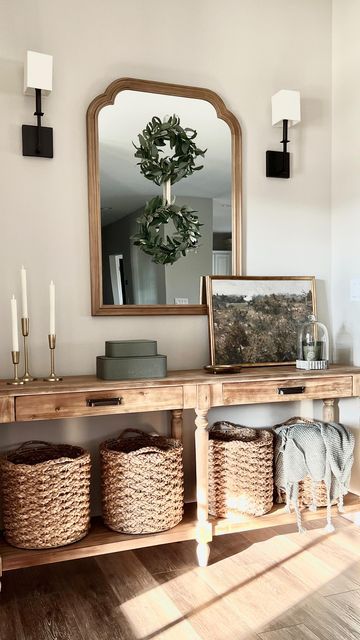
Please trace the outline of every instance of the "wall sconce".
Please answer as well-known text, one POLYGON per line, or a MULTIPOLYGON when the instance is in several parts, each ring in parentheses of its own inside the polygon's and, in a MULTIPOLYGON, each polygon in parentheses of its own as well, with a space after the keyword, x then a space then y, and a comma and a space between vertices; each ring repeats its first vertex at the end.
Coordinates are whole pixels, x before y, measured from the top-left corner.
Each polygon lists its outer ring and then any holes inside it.
POLYGON ((41 127, 41 119, 43 115, 41 103, 42 91, 44 95, 49 95, 52 89, 52 75, 53 59, 51 55, 44 54, 32 51, 27 51, 24 78, 24 91, 25 95, 35 95, 36 103, 36 109, 33 115, 37 117, 37 126, 23 125, 22 129, 23 156, 29 156, 53 158, 53 129, 49 127, 41 127))
POLYGON ((286 178, 290 178, 290 155, 287 150, 288 138, 288 126, 294 126, 301 120, 300 111, 300 92, 291 90, 281 90, 272 97, 272 126, 283 127, 283 139, 280 141, 283 145, 283 151, 266 151, 266 177, 286 178))

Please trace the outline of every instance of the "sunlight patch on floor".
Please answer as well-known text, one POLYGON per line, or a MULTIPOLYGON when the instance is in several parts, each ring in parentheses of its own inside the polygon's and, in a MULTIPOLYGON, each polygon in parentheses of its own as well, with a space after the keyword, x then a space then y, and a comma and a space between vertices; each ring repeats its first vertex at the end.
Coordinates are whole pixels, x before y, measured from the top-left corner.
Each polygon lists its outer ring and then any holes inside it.
POLYGON ((158 575, 161 584, 134 597, 121 605, 121 611, 127 618, 135 636, 141 640, 161 638, 174 640, 208 638, 212 640, 233 640, 229 630, 237 628, 236 640, 255 640, 257 633, 287 625, 301 625, 305 616, 304 604, 308 607, 321 600, 326 608, 326 597, 354 588, 352 581, 360 565, 356 561, 359 556, 359 536, 357 531, 339 527, 333 535, 325 534, 322 528, 310 529, 303 535, 296 532, 283 534, 265 529, 251 531, 238 538, 234 537, 225 550, 227 557, 216 561, 216 557, 207 568, 196 567, 182 573, 168 572, 158 575), (214 620, 218 621, 215 629, 212 625, 214 620), (355 547, 358 552, 354 557, 355 547))
POLYGON ((360 511, 356 512, 352 512, 344 514, 343 517, 347 519, 349 521, 360 527, 360 511))
POLYGON ((158 638, 161 630, 161 638, 165 640, 199 640, 199 636, 192 628, 189 622, 183 618, 182 614, 172 601, 166 594, 160 585, 124 603, 120 607, 121 611, 128 621, 131 628, 136 638, 158 638))
MULTIPOLYGON (((248 532, 249 547, 222 560, 216 561, 207 568, 196 568, 171 578, 170 572, 162 584, 137 596, 121 605, 121 610, 128 620, 137 638, 145 640, 158 637, 177 640, 204 637, 226 639, 227 620, 232 618, 243 626, 239 631, 238 640, 253 638, 250 629, 258 631, 268 628, 274 620, 282 619, 290 624, 301 624, 303 617, 299 603, 320 593, 323 587, 329 584, 354 563, 354 558, 349 554, 348 561, 344 560, 341 569, 336 565, 327 564, 324 560, 311 553, 311 548, 332 537, 319 534, 319 530, 309 530, 308 534, 299 538, 299 534, 270 537, 264 540, 256 540, 256 535, 267 535, 262 532, 248 532), (206 630, 207 635, 198 635, 194 628, 206 626, 206 619, 218 620, 222 618, 224 629, 218 633, 210 629, 206 630), (179 604, 179 608, 173 604, 172 597, 179 604), (297 536, 297 543, 292 540, 292 536, 297 536)), ((340 538, 344 535, 340 530, 338 534, 340 538)))

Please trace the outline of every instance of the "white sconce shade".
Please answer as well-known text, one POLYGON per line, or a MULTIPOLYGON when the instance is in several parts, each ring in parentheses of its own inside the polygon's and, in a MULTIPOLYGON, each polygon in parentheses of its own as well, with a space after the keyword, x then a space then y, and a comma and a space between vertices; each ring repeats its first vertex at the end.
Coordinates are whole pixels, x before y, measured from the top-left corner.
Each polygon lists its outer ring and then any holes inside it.
POLYGON ((49 95, 52 90, 52 80, 53 58, 51 55, 44 54, 32 51, 27 51, 25 64, 24 83, 24 91, 25 95, 35 95, 35 89, 41 89, 44 96, 49 95))
POLYGON ((282 126, 283 120, 288 120, 288 125, 293 126, 301 121, 300 104, 300 92, 292 90, 281 90, 271 97, 272 105, 272 126, 282 126))

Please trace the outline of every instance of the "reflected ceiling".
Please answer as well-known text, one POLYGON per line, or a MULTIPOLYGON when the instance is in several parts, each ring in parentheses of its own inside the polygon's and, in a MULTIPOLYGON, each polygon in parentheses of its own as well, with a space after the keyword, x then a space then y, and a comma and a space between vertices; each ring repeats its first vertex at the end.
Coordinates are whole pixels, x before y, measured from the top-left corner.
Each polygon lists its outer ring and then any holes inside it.
POLYGON ((142 176, 137 165, 132 142, 137 142, 138 135, 155 114, 160 117, 174 113, 180 117, 182 126, 197 129, 196 145, 207 150, 204 162, 204 169, 183 180, 173 186, 173 195, 186 196, 194 196, 214 199, 214 207, 218 212, 218 231, 227 230, 229 215, 231 184, 231 143, 228 125, 220 119, 214 120, 216 113, 214 107, 204 100, 131 91, 126 90, 119 93, 114 104, 104 107, 99 114, 99 137, 102 225, 107 225, 143 206, 146 200, 157 194, 161 195, 161 189, 142 176))

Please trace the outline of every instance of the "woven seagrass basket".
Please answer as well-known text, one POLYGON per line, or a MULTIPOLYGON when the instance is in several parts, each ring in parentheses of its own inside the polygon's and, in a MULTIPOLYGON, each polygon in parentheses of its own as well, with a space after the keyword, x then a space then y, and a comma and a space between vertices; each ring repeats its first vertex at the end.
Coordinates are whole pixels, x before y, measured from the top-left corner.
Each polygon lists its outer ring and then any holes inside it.
MULTIPOLYGON (((299 506, 302 507, 309 506, 313 503, 312 490, 312 481, 310 476, 306 476, 303 481, 299 481, 299 506)), ((321 507, 327 507, 327 494, 325 482, 322 481, 316 484, 315 493, 315 498, 316 506, 321 507)), ((331 502, 336 505, 337 501, 336 500, 331 502)))
POLYGON ((171 528, 180 522, 183 516, 183 495, 184 491, 182 453, 183 448, 180 441, 160 436, 153 436, 136 429, 125 429, 118 438, 109 440, 100 445, 101 474, 102 484, 102 507, 104 523, 111 529, 120 532, 134 534, 160 532, 171 528), (130 432, 137 433, 132 437, 123 437, 130 432))
POLYGON ((31 549, 53 548, 72 543, 84 537, 88 532, 90 524, 90 473, 91 467, 90 454, 80 447, 63 444, 53 444, 41 441, 29 441, 0 458, 1 490, 4 529, 7 542, 16 547, 31 549))
MULTIPOLYGON (((313 504, 313 484, 310 476, 306 476, 303 480, 298 482, 298 503, 300 508, 307 507, 313 504)), ((317 507, 327 507, 327 493, 326 486, 324 481, 316 483, 314 494, 315 502, 317 507)), ((307 425, 312 425, 314 421, 306 418, 294 417, 281 424, 284 426, 291 426, 300 423, 307 425)), ((286 495, 285 491, 281 489, 278 493, 277 501, 280 503, 286 503, 286 495)), ((334 500, 330 503, 333 505, 337 504, 337 500, 334 500)))
MULTIPOLYGON (((303 481, 299 481, 298 486, 298 504, 300 508, 308 507, 313 504, 312 483, 310 476, 306 476, 303 481)), ((317 483, 315 490, 315 503, 317 507, 327 507, 327 497, 326 486, 323 480, 317 483)), ((282 488, 277 495, 277 503, 286 503, 286 493, 282 488)), ((337 499, 330 502, 333 505, 337 504, 337 499)))
POLYGON ((235 518, 244 514, 259 516, 269 512, 273 505, 273 434, 268 430, 247 428, 228 422, 219 422, 214 424, 209 433, 209 513, 217 517, 235 518))

